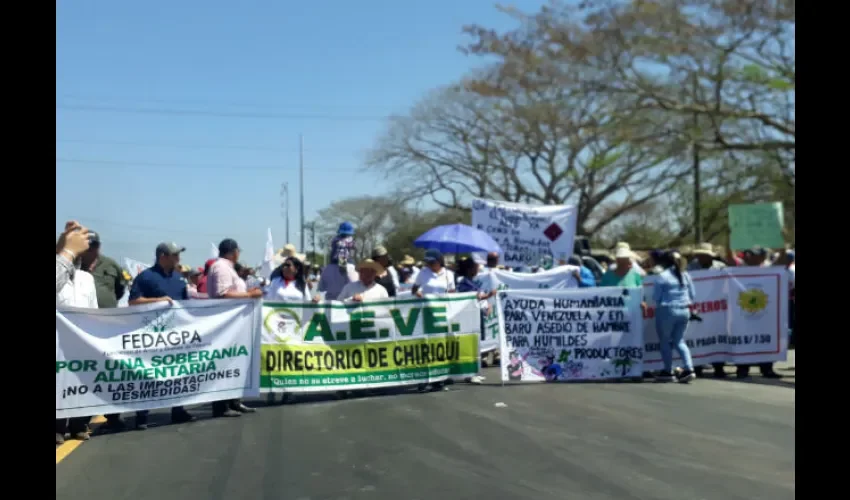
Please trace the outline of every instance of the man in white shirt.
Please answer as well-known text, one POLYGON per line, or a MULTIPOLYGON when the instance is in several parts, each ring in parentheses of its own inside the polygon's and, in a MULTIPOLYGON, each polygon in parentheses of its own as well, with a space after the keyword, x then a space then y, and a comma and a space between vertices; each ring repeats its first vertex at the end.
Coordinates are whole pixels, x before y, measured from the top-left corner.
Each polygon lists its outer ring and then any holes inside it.
POLYGON ((382 286, 375 282, 377 276, 385 271, 382 265, 371 259, 366 259, 358 265, 359 280, 346 284, 340 293, 338 300, 344 301, 348 300, 359 302, 389 298, 387 290, 382 286))
POLYGON ((434 249, 430 249, 426 251, 424 259, 425 265, 417 276, 413 288, 413 294, 419 297, 426 295, 441 295, 455 292, 455 276, 453 272, 445 267, 445 261, 440 251, 434 249))
MULTIPOLYGON (((97 296, 94 277, 87 272, 80 269, 80 259, 78 255, 74 261, 74 271, 56 294, 56 308, 61 309, 67 307, 90 308, 98 308, 97 296)), ((68 419, 59 419, 55 421, 56 445, 64 444, 64 437, 67 432, 74 439, 85 441, 89 439, 86 427, 91 417, 77 417, 68 419)))

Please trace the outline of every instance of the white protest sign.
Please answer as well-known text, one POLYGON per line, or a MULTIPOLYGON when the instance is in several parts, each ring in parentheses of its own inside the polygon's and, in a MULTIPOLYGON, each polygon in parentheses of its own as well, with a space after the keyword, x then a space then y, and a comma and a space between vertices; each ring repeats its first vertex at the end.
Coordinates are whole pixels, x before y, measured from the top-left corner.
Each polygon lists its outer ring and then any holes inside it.
POLYGON ((498 289, 543 289, 578 288, 578 281, 574 275, 581 270, 578 266, 564 265, 552 269, 536 273, 523 273, 494 269, 488 271, 497 285, 498 289))
POLYGON ((472 203, 472 225, 490 235, 501 247, 500 263, 509 267, 534 266, 540 265, 545 258, 550 257, 556 261, 568 259, 574 252, 574 239, 576 230, 577 214, 575 207, 564 205, 532 205, 480 199, 474 199, 472 203))
MULTIPOLYGON (((493 289, 502 290, 523 290, 577 288, 578 282, 575 277, 575 272, 579 271, 579 267, 566 265, 561 266, 539 273, 520 273, 495 269, 491 269, 481 272, 474 280, 481 291, 488 292, 493 289)), ((499 348, 499 334, 500 330, 495 299, 490 299, 490 313, 485 320, 485 334, 481 344, 481 352, 486 353, 499 348)))
MULTIPOLYGON (((702 318, 702 322, 691 321, 685 335, 685 340, 690 350, 695 365, 723 362, 738 364, 749 364, 785 360, 787 356, 788 292, 788 275, 783 267, 741 267, 718 270, 702 270, 689 272, 695 286, 696 298, 692 311, 702 318)), ((647 370, 661 369, 661 358, 655 324, 655 305, 653 294, 656 277, 650 276, 644 280, 644 297, 649 307, 644 326, 646 344, 644 361, 647 370)), ((679 357, 674 348, 674 366, 679 357)))
POLYGON ((56 418, 83 417, 259 396, 260 354, 262 303, 257 300, 204 300, 176 302, 172 305, 160 303, 117 309, 93 309, 69 308, 56 311, 56 418))
POLYGON ((643 371, 644 343, 641 303, 641 290, 615 287, 602 288, 531 290, 507 290, 498 293, 499 318, 505 333, 500 339, 502 381, 526 381, 545 382, 639 377, 643 371))
POLYGON ((124 260, 125 267, 132 279, 135 279, 140 273, 146 269, 152 266, 151 265, 137 260, 125 257, 124 260))

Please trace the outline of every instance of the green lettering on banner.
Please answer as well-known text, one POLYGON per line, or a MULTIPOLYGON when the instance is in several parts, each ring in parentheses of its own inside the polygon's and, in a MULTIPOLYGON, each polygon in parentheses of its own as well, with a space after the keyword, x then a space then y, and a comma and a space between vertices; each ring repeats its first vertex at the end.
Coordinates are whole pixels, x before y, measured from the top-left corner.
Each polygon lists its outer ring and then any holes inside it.
POLYGON ((375 311, 366 310, 364 311, 356 311, 350 314, 350 336, 351 340, 360 340, 373 339, 377 338, 377 333, 375 330, 371 330, 375 325, 374 321, 368 321, 375 318, 375 311))
POLYGON ((328 320, 326 314, 317 312, 313 314, 304 336, 304 341, 308 342, 317 337, 321 337, 326 342, 333 342, 337 340, 346 340, 344 339, 337 339, 334 337, 328 320))
POLYGON ((420 314, 420 308, 410 308, 406 323, 399 309, 391 309, 390 314, 401 336, 409 336, 413 334, 420 314))
POLYGON ((446 323, 447 319, 445 315, 447 310, 445 306, 432 306, 423 308, 423 330, 426 335, 439 334, 444 334, 449 332, 449 328, 446 323))

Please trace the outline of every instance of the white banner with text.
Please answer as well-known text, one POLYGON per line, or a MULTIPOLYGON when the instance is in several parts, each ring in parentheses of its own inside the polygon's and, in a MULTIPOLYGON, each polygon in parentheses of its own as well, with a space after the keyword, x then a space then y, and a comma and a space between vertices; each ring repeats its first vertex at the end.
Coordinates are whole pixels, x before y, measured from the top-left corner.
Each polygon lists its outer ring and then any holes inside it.
POLYGON ((81 417, 204 403, 259 395, 260 351, 262 316, 261 300, 200 300, 142 305, 128 308, 98 309, 69 308, 56 311, 56 418, 81 417))
MULTIPOLYGON (((524 290, 577 288, 579 284, 574 274, 580 270, 577 266, 564 265, 538 273, 520 273, 495 269, 483 271, 475 278, 479 287, 482 291, 489 292, 491 287, 500 290, 524 290)), ((484 323, 485 334, 480 346, 482 354, 499 349, 499 335, 500 329, 495 297, 490 300, 491 307, 484 323)))
POLYGON ((487 233, 499 244, 502 250, 499 263, 509 267, 538 266, 548 259, 555 261, 568 259, 574 252, 573 244, 576 230, 577 212, 575 206, 561 205, 533 205, 481 199, 474 199, 472 203, 472 226, 487 233))
MULTIPOLYGON (((789 288, 787 271, 781 267, 740 267, 721 270, 694 271, 689 273, 695 285, 696 297, 692 310, 702 321, 690 321, 685 340, 690 349, 694 364, 699 365, 721 362, 736 364, 749 364, 785 360, 787 356, 787 336, 789 288)), ((648 276, 644 282, 644 297, 648 307, 644 328, 645 336, 645 369, 650 370, 661 369, 661 359, 655 325, 653 291, 656 277, 648 276)), ((674 349, 674 363, 680 358, 674 349)))
POLYGON ((501 368, 503 381, 548 382, 639 377, 643 369, 644 340, 640 289, 618 288, 602 288, 531 290, 508 290, 499 292, 498 313, 504 334, 501 338, 501 368))

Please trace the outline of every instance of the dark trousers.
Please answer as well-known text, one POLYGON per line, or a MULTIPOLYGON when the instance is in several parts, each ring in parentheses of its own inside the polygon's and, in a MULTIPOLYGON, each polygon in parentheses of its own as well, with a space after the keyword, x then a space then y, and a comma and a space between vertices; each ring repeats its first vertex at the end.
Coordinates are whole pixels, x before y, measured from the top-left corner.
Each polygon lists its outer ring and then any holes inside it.
POLYGON ((91 417, 73 417, 75 418, 63 419, 56 419, 56 433, 64 436, 64 434, 68 433, 72 435, 84 432, 86 432, 86 427, 91 417))
POLYGON ((224 414, 223 413, 227 410, 234 406, 241 404, 241 399, 234 399, 232 400, 225 400, 213 402, 212 404, 213 416, 224 414))
MULTIPOLYGON (((768 362, 766 363, 761 363, 757 365, 759 368, 761 373, 764 374, 773 372, 773 362, 768 362)), ((737 365, 737 374, 749 374, 750 369, 752 365, 737 365)))
MULTIPOLYGON (((141 410, 136 412, 137 421, 139 419, 145 420, 149 414, 149 410, 141 410)), ((178 413, 185 411, 184 407, 180 406, 176 406, 171 408, 172 416, 178 413)), ((109 414, 104 417, 109 421, 114 421, 120 419, 120 414, 109 414)))

